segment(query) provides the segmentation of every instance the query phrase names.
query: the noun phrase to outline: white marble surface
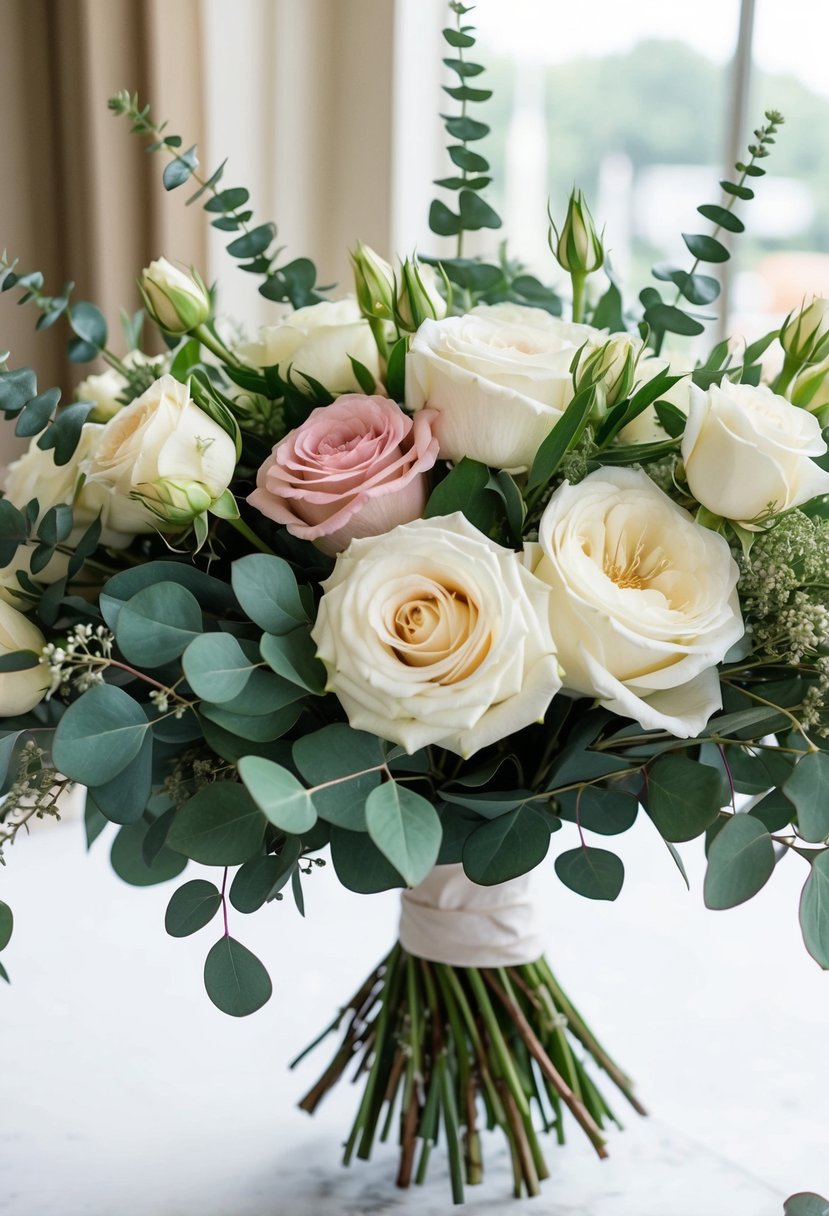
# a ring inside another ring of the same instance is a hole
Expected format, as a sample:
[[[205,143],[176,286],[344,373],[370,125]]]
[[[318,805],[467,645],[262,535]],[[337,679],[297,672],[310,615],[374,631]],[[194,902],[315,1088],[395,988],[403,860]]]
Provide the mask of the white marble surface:
[[[230,1020],[211,1007],[201,987],[202,958],[219,933],[216,923],[184,942],[166,937],[162,913],[174,884],[142,891],[126,888],[109,872],[103,838],[85,862],[80,823],[44,824],[9,852],[0,893],[16,910],[15,936],[3,956],[14,983],[0,991],[0,1215],[5,1216],[353,1216],[371,1213],[446,1214],[452,1207],[438,1153],[426,1188],[403,1194],[393,1188],[393,1149],[343,1172],[337,1158],[355,1096],[346,1086],[311,1121],[294,1106],[326,1060],[325,1047],[296,1074],[286,1073],[286,1061],[312,1036],[390,943],[394,933],[396,896],[361,898],[342,891],[327,870],[307,882],[308,917],[303,923],[288,900],[248,919],[235,913],[231,930],[265,960],[275,981],[272,1002],[251,1019]],[[560,887],[549,860],[536,879],[547,922],[548,956],[563,983],[623,1066],[636,1076],[651,1119],[628,1118],[626,1133],[611,1136],[611,1160],[600,1164],[576,1138],[561,1152],[549,1146],[553,1177],[530,1209],[551,1216],[781,1216],[783,1196],[803,1188],[829,1194],[827,1116],[829,981],[807,957],[797,934],[795,907],[806,864],[790,857],[759,899],[727,914],[706,913],[700,895],[701,864],[696,846],[685,847],[694,889],[689,896],[659,839],[644,822],[618,841],[629,879],[616,906],[586,902]],[[469,1212],[515,1212],[505,1157],[497,1140],[486,1143],[486,1184],[467,1195]],[[558,850],[571,846],[563,831],[553,842]]]

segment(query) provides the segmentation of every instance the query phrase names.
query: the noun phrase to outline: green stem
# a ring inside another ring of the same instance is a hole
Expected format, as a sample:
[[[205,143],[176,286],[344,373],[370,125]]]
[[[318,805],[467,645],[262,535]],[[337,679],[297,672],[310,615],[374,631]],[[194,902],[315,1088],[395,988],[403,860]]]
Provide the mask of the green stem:
[[[271,556],[275,556],[272,549],[254,533],[250,527],[240,518],[226,520],[236,531],[246,539],[260,552]]]
[[[587,274],[582,271],[571,271],[572,293],[573,298],[572,305],[572,319],[574,323],[582,323],[584,316],[585,288]]]
[[[786,353],[784,359],[783,366],[777,378],[773,383],[772,388],[773,392],[780,395],[785,395],[786,392],[795,376],[803,365],[802,361],[798,360],[788,353]]]
[[[199,325],[192,331],[192,335],[204,346],[220,359],[224,363],[228,363],[234,366],[242,366],[239,361],[217,337],[209,331],[206,325]]]

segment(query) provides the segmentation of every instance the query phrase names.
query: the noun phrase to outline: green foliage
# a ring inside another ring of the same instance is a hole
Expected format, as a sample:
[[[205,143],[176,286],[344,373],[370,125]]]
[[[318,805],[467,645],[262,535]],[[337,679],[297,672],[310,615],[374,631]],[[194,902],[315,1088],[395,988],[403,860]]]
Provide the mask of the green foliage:
[[[266,632],[278,635],[290,633],[299,626],[308,624],[308,614],[300,596],[295,576],[287,562],[282,558],[260,554],[252,554],[234,561],[231,577],[234,592],[243,609],[253,622]]]
[[[138,754],[150,725],[139,704],[123,690],[115,686],[101,684],[91,688],[66,710],[56,729],[53,745],[53,754],[56,767],[72,780],[91,786],[103,785],[117,777]]]
[[[316,647],[306,626],[302,626],[282,635],[267,633],[261,638],[260,649],[262,657],[277,675],[315,695],[322,695],[325,685],[326,675],[324,666],[316,656]]]
[[[161,848],[149,864],[144,855],[144,844],[152,825],[145,818],[135,823],[121,827],[113,842],[110,853],[110,860],[113,870],[124,882],[134,886],[147,886],[160,884],[178,876],[186,866],[187,859],[165,847]]]
[[[584,846],[560,853],[555,862],[555,870],[561,881],[574,892],[591,899],[613,901],[618,897],[624,882],[624,867],[620,858],[608,850]]]
[[[202,614],[198,601],[192,593],[179,583],[170,581],[161,581],[149,585],[136,592],[123,606],[119,612],[115,631],[118,647],[129,663],[151,668],[163,665],[181,656],[187,647],[200,637],[203,626]]]
[[[699,263],[720,264],[730,259],[729,249],[716,238],[722,229],[734,234],[744,231],[744,223],[731,211],[737,199],[752,198],[752,192],[745,184],[746,177],[760,177],[766,172],[756,162],[766,157],[783,117],[775,111],[766,111],[765,125],[754,132],[755,142],[749,145],[750,160],[746,163],[738,162],[736,168],[741,177],[737,183],[726,181],[720,183],[726,195],[725,204],[703,204],[696,210],[715,225],[713,234],[683,233],[683,239],[694,260],[690,273],[663,263],[654,268],[654,278],[675,284],[677,291],[674,303],[666,303],[657,289],[648,286],[639,294],[643,308],[643,325],[647,327],[649,341],[658,353],[668,332],[691,336],[703,333],[703,321],[709,318],[689,313],[680,303],[681,298],[695,306],[711,303],[718,297],[720,289],[717,279],[696,273]]]
[[[414,886],[425,878],[436,862],[441,842],[441,826],[439,817],[431,803],[409,788],[394,781],[389,781],[372,789],[365,802],[366,825],[369,837],[409,886]]]
[[[309,831],[316,824],[317,814],[310,792],[287,769],[265,758],[257,756],[247,756],[240,760],[238,766],[239,774],[252,799],[267,820],[285,832],[294,835],[301,835]]]
[[[785,782],[782,791],[797,810],[798,831],[804,840],[816,843],[825,841],[829,836],[829,753],[817,752],[803,756]]]
[[[821,851],[812,859],[811,870],[803,889],[800,902],[799,915],[801,928],[806,948],[823,969],[829,969],[829,851]]]
[[[375,736],[341,723],[333,723],[297,740],[293,745],[293,762],[300,774],[315,787],[313,795],[313,802],[318,814],[329,823],[358,832],[366,832],[365,803],[368,796],[381,781],[381,768],[385,759],[381,741]]]
[[[706,906],[712,909],[723,909],[733,907],[753,897],[766,884],[774,869],[775,863],[774,846],[768,831],[758,819],[747,814],[737,814],[728,820],[711,845],[704,885],[704,898]]]
[[[523,804],[480,825],[470,833],[463,844],[462,859],[465,873],[472,881],[484,886],[495,885],[525,873],[540,863],[548,852],[551,830],[560,823],[552,817],[545,817],[530,805]]]
[[[784,1203],[784,1216],[829,1216],[829,1201],[814,1192],[802,1192],[791,1195]]]
[[[189,205],[204,197],[203,209],[212,217],[212,226],[223,232],[239,233],[227,246],[227,251],[240,263],[240,269],[261,277],[260,293],[270,300],[290,302],[296,309],[321,301],[323,289],[316,287],[316,272],[313,262],[306,258],[295,259],[280,266],[278,262],[282,249],[276,242],[276,226],[270,222],[249,227],[254,212],[248,207],[249,193],[244,187],[218,187],[224,176],[225,161],[206,179],[197,172],[199,164],[195,145],[181,153],[182,137],[167,132],[167,123],[156,124],[151,118],[149,105],[139,106],[138,95],[122,90],[110,99],[109,108],[117,116],[125,116],[131,123],[133,133],[150,141],[146,149],[151,152],[162,152],[171,157],[163,170],[162,179],[165,190],[173,190],[192,179],[199,187],[187,201]]]
[[[255,857],[244,863],[237,872],[230,887],[229,899],[235,909],[244,914],[253,913],[263,906],[266,901],[274,896],[289,877],[300,855],[302,845],[298,839],[287,840],[279,855],[269,854]]]
[[[67,464],[75,452],[83,424],[93,407],[91,403],[74,403],[59,409],[60,390],[56,388],[39,393],[35,374],[31,369],[23,368],[0,372],[0,409],[8,420],[16,419],[16,433],[24,438],[39,435],[38,446],[45,450],[53,450],[55,463],[60,466]]]
[[[268,822],[243,786],[231,781],[218,781],[204,786],[177,812],[167,839],[169,847],[184,856],[207,865],[229,866],[244,863],[260,851]]]
[[[484,66],[466,59],[464,52],[475,46],[471,25],[462,24],[464,11],[460,5],[455,10],[457,20],[455,29],[443,29],[443,39],[457,54],[444,58],[443,63],[458,79],[457,85],[443,85],[443,91],[460,104],[460,115],[441,115],[445,129],[451,141],[447,149],[449,157],[460,174],[435,180],[435,185],[457,194],[457,212],[438,199],[432,201],[429,213],[429,227],[436,235],[457,238],[457,258],[462,258],[464,234],[485,228],[496,229],[501,228],[501,220],[496,211],[480,196],[491,180],[487,173],[490,165],[483,155],[467,146],[484,138],[491,130],[486,124],[470,117],[467,111],[469,105],[488,101],[492,90],[469,86],[467,81],[483,74]]]
[[[658,759],[648,770],[646,810],[663,838],[673,843],[688,841],[701,834],[719,815],[721,787],[719,773],[714,769],[683,756],[669,755]]]
[[[561,464],[566,454],[574,448],[583,434],[596,399],[596,390],[592,387],[588,387],[575,395],[565,410],[561,418],[539,448],[532,465],[527,481],[528,489],[533,490],[546,486]]]
[[[182,666],[188,682],[196,696],[218,704],[233,700],[243,692],[257,664],[257,651],[254,644],[241,642],[231,634],[224,632],[210,632],[195,636],[182,655]]]
[[[8,944],[11,938],[13,930],[13,914],[9,905],[0,900],[0,951],[4,950]]]
[[[233,938],[225,935],[211,948],[205,962],[204,973],[205,988],[210,999],[222,1012],[235,1017],[248,1016],[266,1004],[272,994],[272,983],[264,966],[254,954]]]
[[[188,882],[174,892],[169,902],[165,915],[165,927],[168,934],[175,937],[184,937],[196,932],[205,926],[212,920],[222,903],[222,895],[213,883],[202,879],[197,879]]]

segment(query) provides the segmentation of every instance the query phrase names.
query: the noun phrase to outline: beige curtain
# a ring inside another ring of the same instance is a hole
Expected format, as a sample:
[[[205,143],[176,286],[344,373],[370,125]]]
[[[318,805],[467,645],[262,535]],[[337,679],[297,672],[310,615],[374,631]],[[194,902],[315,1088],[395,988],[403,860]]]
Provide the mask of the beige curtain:
[[[0,112],[3,116],[2,169],[0,176],[0,248],[19,258],[21,269],[44,271],[46,292],[59,291],[67,278],[77,283],[75,298],[93,300],[104,310],[110,325],[112,348],[123,350],[117,315],[122,305],[133,310],[139,303],[134,281],[138,269],[162,252],[188,263],[203,265],[207,251],[203,214],[184,205],[186,186],[168,196],[161,185],[162,157],[147,157],[124,119],[115,119],[107,109],[107,98],[123,87],[152,102],[155,117],[171,119],[171,128],[193,143],[204,139],[202,47],[200,0],[0,0],[0,44],[3,48],[3,69],[0,73]],[[57,384],[68,394],[86,371],[67,364],[64,355],[67,331],[63,321],[44,333],[35,334],[36,309],[15,306],[17,291],[0,294],[0,348],[11,350],[10,366],[34,365],[42,387]],[[9,428],[2,428],[0,456],[8,453]]]

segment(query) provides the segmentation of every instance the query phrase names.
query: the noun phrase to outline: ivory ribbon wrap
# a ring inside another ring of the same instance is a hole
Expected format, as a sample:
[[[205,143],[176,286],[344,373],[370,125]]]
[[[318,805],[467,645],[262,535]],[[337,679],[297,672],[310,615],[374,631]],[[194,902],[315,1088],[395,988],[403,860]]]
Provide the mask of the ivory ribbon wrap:
[[[495,886],[479,886],[467,878],[460,863],[435,867],[422,883],[402,893],[399,938],[402,946],[410,954],[431,961],[462,967],[494,967],[518,965],[536,961],[543,954],[543,940],[536,906],[529,893],[530,875],[525,875]]]

